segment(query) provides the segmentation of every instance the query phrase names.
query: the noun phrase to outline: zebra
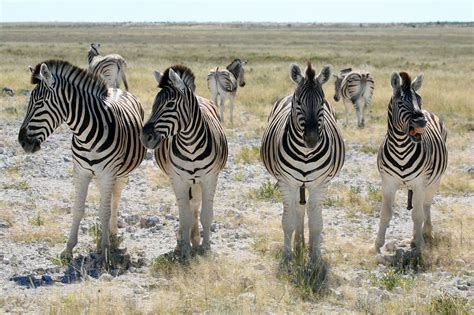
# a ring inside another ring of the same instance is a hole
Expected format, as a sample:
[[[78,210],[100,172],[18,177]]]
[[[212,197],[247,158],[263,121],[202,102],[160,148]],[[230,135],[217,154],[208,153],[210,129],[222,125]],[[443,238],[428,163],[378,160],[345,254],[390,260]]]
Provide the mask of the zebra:
[[[88,54],[88,58],[89,70],[94,74],[99,75],[105,80],[109,87],[114,88],[120,88],[120,80],[122,80],[124,84],[126,90],[128,91],[128,82],[126,76],[126,63],[123,57],[117,54],[111,54],[104,56],[100,56],[98,49],[100,48],[100,44],[91,43],[90,48]]]
[[[282,195],[284,207],[282,221],[284,236],[284,243],[282,264],[287,265],[292,259],[292,238],[294,233],[293,251],[296,255],[300,253],[304,244],[304,223],[305,209],[308,213],[309,241],[310,260],[308,268],[317,268],[321,261],[320,242],[323,224],[321,204],[328,182],[337,175],[344,163],[345,153],[345,148],[342,136],[336,121],[335,113],[325,97],[322,86],[331,76],[331,65],[325,65],[317,76],[312,64],[308,62],[304,78],[298,65],[292,64],[290,68],[290,78],[297,86],[293,95],[286,96],[275,103],[269,115],[267,127],[263,135],[261,150],[261,159],[268,172],[277,179],[277,183]],[[305,192],[306,188],[309,192],[309,205],[306,207]]]
[[[176,252],[182,260],[187,260],[190,256],[192,250],[200,249],[205,250],[210,249],[210,228],[213,218],[213,202],[219,173],[224,167],[227,160],[228,150],[227,141],[215,107],[210,101],[195,94],[195,77],[193,73],[188,67],[181,65],[173,65],[162,74],[155,70],[155,78],[160,89],[154,100],[152,111],[142,130],[141,141],[147,148],[155,150],[154,155],[161,170],[165,172],[170,179],[176,197],[179,210],[180,225]],[[198,224],[198,214],[201,206],[200,219],[203,231],[202,244]]]
[[[337,103],[342,95],[342,97],[345,108],[345,115],[346,113],[345,125],[348,125],[349,121],[349,111],[350,103],[352,103],[356,111],[358,126],[360,128],[364,128],[365,124],[365,112],[367,109],[373,94],[374,88],[374,80],[370,73],[364,70],[355,70],[351,68],[341,70],[337,75],[332,75],[336,78],[335,83],[335,92],[334,99]]]
[[[207,77],[208,87],[211,93],[214,104],[220,108],[220,118],[223,123],[224,121],[224,109],[226,100],[229,99],[230,103],[230,121],[233,125],[233,113],[234,101],[238,86],[244,87],[246,83],[244,77],[244,65],[248,62],[238,59],[234,59],[225,69],[219,70],[219,67],[211,69]],[[218,102],[220,98],[220,105]]]
[[[117,234],[117,215],[119,199],[130,172],[139,166],[146,154],[146,148],[140,143],[139,136],[143,125],[144,113],[140,103],[132,94],[118,89],[108,89],[103,80],[87,71],[65,61],[49,60],[38,64],[32,70],[31,83],[36,85],[31,94],[25,117],[20,129],[18,139],[25,152],[32,153],[40,150],[42,144],[64,121],[72,131],[73,174],[75,190],[75,198],[73,210],[73,221],[66,248],[61,254],[61,258],[72,259],[72,251],[78,240],[78,229],[83,216],[89,183],[94,176],[97,180],[101,197],[99,212],[102,233],[99,251],[100,262],[107,262],[110,253],[109,230],[112,240]]]
[[[414,225],[411,245],[420,251],[424,244],[424,236],[428,239],[432,239],[432,228],[430,210],[434,195],[438,189],[441,177],[447,168],[448,154],[446,146],[447,132],[444,125],[436,115],[421,109],[422,99],[417,93],[423,83],[423,75],[419,75],[412,81],[409,75],[405,72],[394,72],[391,76],[391,83],[393,90],[393,94],[388,105],[388,125],[386,135],[380,147],[377,160],[378,168],[382,178],[383,198],[378,232],[375,244],[375,250],[378,254],[385,241],[385,233],[392,216],[392,206],[397,189],[401,186],[409,187],[409,206],[413,202],[412,218]]]

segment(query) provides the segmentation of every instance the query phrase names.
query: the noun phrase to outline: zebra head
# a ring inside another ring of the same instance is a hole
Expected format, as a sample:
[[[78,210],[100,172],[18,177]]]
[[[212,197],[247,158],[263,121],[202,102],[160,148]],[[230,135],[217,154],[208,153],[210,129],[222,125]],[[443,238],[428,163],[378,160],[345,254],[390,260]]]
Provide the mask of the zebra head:
[[[312,149],[316,147],[321,137],[323,114],[323,110],[325,98],[322,85],[327,82],[331,74],[331,65],[324,66],[318,76],[317,75],[310,62],[308,62],[304,78],[301,72],[300,67],[293,63],[290,68],[290,77],[297,85],[292,100],[292,110],[291,114],[292,120],[292,124],[298,133],[302,134],[304,144],[307,148]]]
[[[392,127],[403,132],[405,132],[410,139],[415,142],[421,142],[421,136],[427,123],[427,120],[421,110],[422,100],[420,96],[415,92],[421,88],[423,80],[423,75],[419,75],[412,81],[409,75],[405,72],[393,72],[391,78],[391,83],[393,90],[393,95],[389,107],[389,123],[391,123]]]
[[[30,68],[32,75],[31,80],[32,84],[36,84],[35,88],[32,90],[27,108],[25,117],[20,129],[18,140],[23,149],[28,153],[33,153],[40,150],[42,142],[46,140],[51,133],[65,120],[64,115],[58,105],[58,100],[57,95],[54,89],[55,83],[55,79],[48,66],[49,62],[45,62],[37,65],[34,69]]]
[[[227,70],[231,72],[238,81],[238,83],[240,87],[244,87],[246,84],[244,76],[244,70],[243,66],[248,62],[246,60],[242,61],[239,59],[234,59],[226,68]]]
[[[88,59],[89,65],[92,62],[93,58],[100,55],[99,53],[100,43],[94,44],[96,43],[91,43],[90,48],[88,54]]]
[[[190,101],[195,98],[194,94],[195,88],[194,79],[194,75],[190,69],[181,65],[177,65],[169,68],[162,74],[158,71],[155,71],[155,77],[161,89],[154,99],[152,111],[150,117],[143,128],[140,138],[145,147],[152,149],[156,148],[161,144],[162,140],[175,135],[184,130],[189,126],[193,114],[191,111]]]

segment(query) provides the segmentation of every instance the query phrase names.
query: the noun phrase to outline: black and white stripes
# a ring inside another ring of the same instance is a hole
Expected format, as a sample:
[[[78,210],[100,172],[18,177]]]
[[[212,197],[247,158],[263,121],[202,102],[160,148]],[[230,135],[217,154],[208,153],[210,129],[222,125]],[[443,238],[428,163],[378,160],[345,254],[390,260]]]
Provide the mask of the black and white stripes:
[[[120,88],[120,82],[123,81],[126,90],[128,91],[128,82],[126,76],[126,63],[122,56],[115,54],[111,54],[104,56],[100,56],[98,49],[100,48],[100,44],[96,44],[92,43],[88,53],[88,57],[89,71],[94,74],[102,77],[109,87],[114,88]]]
[[[180,222],[180,230],[178,244],[178,249],[184,259],[190,256],[191,249],[191,243],[194,250],[201,245],[205,249],[210,248],[210,227],[213,216],[213,201],[219,172],[224,168],[228,153],[227,142],[216,109],[210,101],[194,94],[195,89],[194,76],[190,69],[184,66],[178,65],[167,69],[162,75],[155,71],[155,76],[161,89],[155,98],[151,115],[144,127],[141,139],[145,146],[155,150],[155,157],[159,166],[170,178],[178,203]],[[202,244],[198,226],[198,214],[201,206],[200,219],[203,231]]]
[[[261,156],[263,163],[268,171],[276,178],[283,197],[284,211],[282,220],[284,233],[284,245],[283,258],[286,263],[291,259],[292,253],[291,241],[294,233],[294,250],[301,250],[304,236],[303,228],[305,212],[305,189],[309,191],[308,221],[309,229],[309,241],[312,264],[320,257],[320,240],[322,228],[321,202],[323,198],[324,188],[329,181],[334,178],[342,167],[344,162],[345,150],[343,139],[336,123],[335,115],[330,105],[325,99],[322,85],[330,78],[330,67],[325,65],[318,77],[309,62],[304,77],[298,65],[292,65],[290,71],[290,77],[297,85],[295,93],[276,102],[269,116],[268,123],[262,139]]]
[[[244,70],[243,66],[248,62],[235,59],[224,69],[220,69],[218,67],[210,71],[207,78],[208,88],[210,90],[212,99],[215,105],[220,108],[220,120],[224,123],[224,112],[226,99],[229,99],[230,103],[230,121],[233,125],[233,115],[234,101],[238,86],[243,87],[245,86]]]
[[[72,149],[74,161],[74,180],[76,192],[73,223],[66,250],[62,254],[69,259],[72,255],[72,249],[76,245],[79,224],[84,212],[84,205],[90,180],[95,176],[98,180],[101,200],[99,213],[102,227],[101,253],[106,256],[109,245],[109,220],[112,234],[117,234],[117,208],[123,186],[127,179],[127,175],[139,165],[145,156],[146,151],[139,138],[143,122],[143,110],[137,99],[129,93],[115,89],[108,89],[103,80],[82,69],[63,61],[51,60],[38,64],[32,71],[31,82],[36,85],[31,94],[25,118],[19,133],[19,141],[25,152],[35,152],[54,130],[64,122],[68,125],[72,132]]]
[[[336,79],[335,84],[335,92],[334,99],[337,103],[342,95],[345,107],[346,115],[345,125],[347,125],[349,120],[349,110],[350,104],[353,104],[357,115],[358,127],[362,129],[365,125],[365,112],[367,109],[372,97],[374,89],[374,81],[372,75],[368,72],[364,70],[356,70],[348,67],[347,69],[341,70],[338,75],[334,75]]]
[[[436,115],[421,109],[422,100],[416,91],[421,88],[423,76],[419,76],[412,80],[406,72],[392,73],[391,84],[394,91],[388,106],[387,133],[383,142],[380,147],[377,161],[379,171],[382,177],[383,185],[383,204],[380,219],[380,224],[375,248],[378,252],[385,241],[385,233],[392,215],[392,205],[396,191],[401,186],[408,187],[412,193],[408,194],[413,198],[413,209],[412,216],[414,224],[413,246],[419,249],[424,245],[423,233],[426,237],[431,238],[431,227],[430,208],[434,195],[438,189],[441,176],[446,169],[448,156],[446,145],[447,132],[443,124]]]

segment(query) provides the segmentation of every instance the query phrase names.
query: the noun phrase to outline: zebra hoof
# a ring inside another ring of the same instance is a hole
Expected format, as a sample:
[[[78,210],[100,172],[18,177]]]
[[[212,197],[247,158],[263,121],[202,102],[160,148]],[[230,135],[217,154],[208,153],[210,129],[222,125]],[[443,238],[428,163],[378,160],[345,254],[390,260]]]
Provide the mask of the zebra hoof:
[[[61,252],[60,257],[61,261],[66,261],[64,262],[70,263],[72,261],[73,257],[72,250],[65,249],[65,250]]]
[[[327,285],[328,277],[327,278],[329,268],[327,263],[321,258],[317,258],[315,259],[311,259],[309,263],[306,266],[304,270],[304,277],[305,285],[310,286],[313,292],[319,292],[324,289]]]

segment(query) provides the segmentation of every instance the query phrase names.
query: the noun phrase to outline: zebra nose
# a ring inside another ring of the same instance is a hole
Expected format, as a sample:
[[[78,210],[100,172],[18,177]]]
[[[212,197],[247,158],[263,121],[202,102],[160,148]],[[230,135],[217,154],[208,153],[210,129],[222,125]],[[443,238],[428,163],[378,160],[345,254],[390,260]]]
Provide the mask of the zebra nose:
[[[416,127],[423,128],[426,126],[427,122],[427,121],[422,111],[415,111],[412,117],[412,124]]]
[[[309,132],[304,134],[303,139],[306,147],[311,149],[315,148],[317,144],[319,139],[318,134],[317,132]]]
[[[335,95],[334,98],[334,99],[337,103],[339,101],[339,97]]]

